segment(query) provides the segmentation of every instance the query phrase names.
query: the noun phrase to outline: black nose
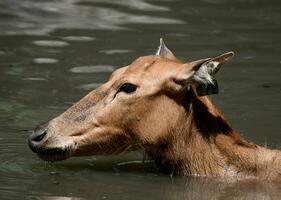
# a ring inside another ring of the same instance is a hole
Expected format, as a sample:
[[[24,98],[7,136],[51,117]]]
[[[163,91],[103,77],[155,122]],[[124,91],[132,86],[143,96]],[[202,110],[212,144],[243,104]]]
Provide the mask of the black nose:
[[[32,151],[36,152],[38,149],[39,147],[40,149],[41,142],[45,137],[47,135],[47,131],[48,123],[44,123],[44,124],[39,125],[29,137],[28,139],[29,147],[30,147]]]

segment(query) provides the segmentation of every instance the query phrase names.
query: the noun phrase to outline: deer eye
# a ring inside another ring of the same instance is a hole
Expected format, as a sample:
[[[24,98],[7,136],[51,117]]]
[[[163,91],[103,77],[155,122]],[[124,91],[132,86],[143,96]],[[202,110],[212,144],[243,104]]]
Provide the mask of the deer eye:
[[[129,93],[127,94],[134,92],[137,88],[137,86],[133,84],[129,83],[125,83],[118,89],[117,93],[122,92]]]

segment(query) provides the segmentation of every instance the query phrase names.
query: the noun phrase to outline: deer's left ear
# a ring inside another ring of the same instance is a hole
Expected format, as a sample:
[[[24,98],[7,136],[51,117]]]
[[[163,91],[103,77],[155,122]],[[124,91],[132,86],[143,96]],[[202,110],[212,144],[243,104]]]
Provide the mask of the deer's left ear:
[[[213,77],[219,70],[222,65],[229,60],[234,56],[234,52],[230,52],[226,53],[210,59],[205,59],[189,63],[191,66],[192,79],[200,84],[208,84],[213,83]]]
[[[207,90],[209,86],[213,87],[216,83],[216,79],[215,81],[214,76],[219,70],[222,65],[233,57],[234,53],[233,52],[229,52],[224,54],[223,54],[213,58],[208,58],[199,60],[184,64],[183,68],[177,76],[178,77],[174,80],[178,83],[183,84],[189,84],[191,83],[196,85],[197,86],[204,86]],[[201,94],[204,95],[205,91]]]

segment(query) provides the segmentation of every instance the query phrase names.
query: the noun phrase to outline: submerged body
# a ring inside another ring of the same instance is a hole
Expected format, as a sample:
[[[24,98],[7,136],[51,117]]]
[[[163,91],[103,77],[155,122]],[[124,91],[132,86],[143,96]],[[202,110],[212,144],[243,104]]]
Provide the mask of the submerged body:
[[[239,177],[256,177],[268,180],[281,180],[281,154],[279,150],[270,150],[248,142],[243,139],[233,130],[211,102],[204,96],[198,96],[195,88],[199,85],[207,86],[214,84],[213,75],[218,72],[221,66],[233,56],[231,52],[212,58],[208,58],[187,63],[179,62],[161,39],[159,48],[156,54],[139,58],[129,65],[116,70],[105,84],[90,93],[58,117],[38,127],[29,138],[29,147],[43,159],[51,161],[63,160],[71,156],[79,156],[103,154],[118,154],[141,148],[145,150],[155,161],[161,171],[166,173],[182,175],[193,175]]]

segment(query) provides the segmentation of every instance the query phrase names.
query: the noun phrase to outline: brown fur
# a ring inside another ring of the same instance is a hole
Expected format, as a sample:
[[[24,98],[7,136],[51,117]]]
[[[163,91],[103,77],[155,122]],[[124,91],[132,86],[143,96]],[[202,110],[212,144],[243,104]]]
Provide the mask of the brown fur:
[[[61,149],[68,152],[67,156],[80,156],[96,154],[117,154],[141,148],[145,150],[155,161],[161,171],[169,174],[239,177],[256,177],[269,180],[281,180],[281,151],[267,149],[246,141],[235,132],[207,97],[198,97],[193,89],[196,84],[189,79],[200,67],[207,59],[185,64],[177,60],[154,55],[139,58],[128,66],[119,69],[110,77],[109,81],[96,90],[90,93],[70,108],[66,112],[49,122],[47,130],[49,134],[40,142],[37,152],[43,159],[54,160],[54,156],[48,154],[46,150]],[[129,82],[138,86],[137,91],[131,94],[117,93],[118,89],[124,82]],[[214,59],[225,61],[230,54],[225,54]]]
[[[195,175],[218,176],[249,177],[258,177],[270,180],[281,180],[281,155],[279,151],[275,150],[270,150],[244,140],[229,126],[227,122],[209,100],[205,97],[198,98],[193,91],[189,93],[191,101],[185,105],[185,120],[179,122],[172,131],[171,137],[158,140],[157,147],[153,146],[147,150],[156,161],[161,170],[165,172],[183,175],[191,174]]]

